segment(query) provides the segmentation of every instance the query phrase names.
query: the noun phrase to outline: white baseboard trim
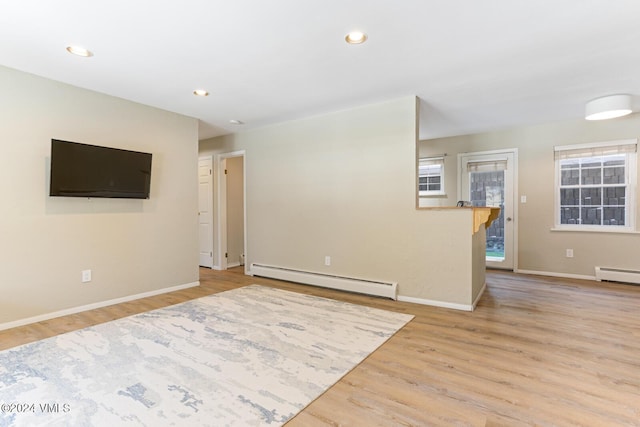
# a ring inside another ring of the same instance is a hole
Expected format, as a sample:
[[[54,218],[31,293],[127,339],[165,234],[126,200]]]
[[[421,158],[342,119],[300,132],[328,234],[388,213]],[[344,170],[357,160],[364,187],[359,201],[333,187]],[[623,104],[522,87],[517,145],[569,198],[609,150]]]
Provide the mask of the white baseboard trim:
[[[478,295],[474,301],[472,305],[474,311],[480,299],[484,293],[487,287],[486,282],[483,285],[483,286]]]
[[[424,305],[453,309],[464,311],[473,311],[474,306],[472,305],[460,304],[434,300],[425,299],[398,295],[397,300],[402,302],[406,302]]]
[[[199,286],[201,282],[197,281],[191,283],[180,285],[128,296],[71,308],[18,320],[4,323],[0,323],[0,330],[4,330],[26,325],[59,317],[78,313],[108,306],[122,303],[144,298],[194,287]]]
[[[514,271],[515,273],[522,274],[538,275],[545,276],[554,277],[575,279],[584,280],[593,280],[593,281],[597,280],[595,276],[583,275],[570,274],[562,273],[541,271],[527,270],[518,269]]]
[[[227,268],[232,268],[239,267],[241,264],[238,262],[234,262],[236,263],[229,263],[227,264]]]

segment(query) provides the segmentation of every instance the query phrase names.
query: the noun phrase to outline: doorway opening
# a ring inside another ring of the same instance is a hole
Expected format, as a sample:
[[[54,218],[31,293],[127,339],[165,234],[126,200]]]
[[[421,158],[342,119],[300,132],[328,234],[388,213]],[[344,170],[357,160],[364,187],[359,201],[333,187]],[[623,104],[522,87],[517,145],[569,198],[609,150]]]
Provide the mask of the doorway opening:
[[[240,151],[217,155],[219,167],[218,172],[219,176],[218,183],[218,245],[219,249],[218,264],[222,271],[233,267],[244,266],[245,274],[247,270],[246,262],[247,252],[246,213],[245,156],[244,151]]]
[[[513,270],[516,266],[516,231],[514,226],[517,212],[514,201],[516,193],[517,171],[517,149],[459,154],[459,200],[470,201],[473,206],[488,206],[501,208],[500,215],[486,231],[486,267]]]

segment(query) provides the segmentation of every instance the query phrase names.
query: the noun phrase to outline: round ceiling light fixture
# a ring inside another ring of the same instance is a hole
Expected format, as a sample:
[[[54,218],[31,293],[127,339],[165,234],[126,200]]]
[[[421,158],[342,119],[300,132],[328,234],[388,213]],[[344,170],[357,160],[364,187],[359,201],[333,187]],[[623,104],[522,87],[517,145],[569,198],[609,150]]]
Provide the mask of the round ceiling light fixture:
[[[193,91],[193,94],[197,96],[205,97],[209,95],[209,92],[203,89],[197,89]]]
[[[349,44],[360,44],[364,43],[367,39],[368,37],[365,33],[358,31],[352,31],[345,36],[345,41]]]
[[[631,95],[625,94],[619,94],[600,97],[587,102],[585,109],[585,120],[605,120],[624,116],[632,113],[631,102]]]
[[[83,57],[89,57],[93,56],[93,53],[87,49],[80,46],[72,45],[70,45],[66,47],[67,51],[72,54]]]
[[[232,119],[228,121],[230,122],[228,123],[235,125],[242,125],[245,123],[241,121],[236,119]]]

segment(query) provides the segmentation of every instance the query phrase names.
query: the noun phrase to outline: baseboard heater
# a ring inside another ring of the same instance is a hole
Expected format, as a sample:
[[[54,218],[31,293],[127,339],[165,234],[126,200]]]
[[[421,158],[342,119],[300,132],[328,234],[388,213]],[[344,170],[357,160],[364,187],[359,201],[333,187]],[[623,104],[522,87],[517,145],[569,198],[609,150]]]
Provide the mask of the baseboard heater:
[[[300,270],[252,263],[250,271],[252,275],[312,285],[334,289],[366,294],[371,295],[389,298],[397,300],[397,282],[386,282],[354,278]]]
[[[601,281],[612,281],[637,284],[640,284],[640,271],[638,270],[623,269],[604,267],[595,267],[595,274],[596,280]]]

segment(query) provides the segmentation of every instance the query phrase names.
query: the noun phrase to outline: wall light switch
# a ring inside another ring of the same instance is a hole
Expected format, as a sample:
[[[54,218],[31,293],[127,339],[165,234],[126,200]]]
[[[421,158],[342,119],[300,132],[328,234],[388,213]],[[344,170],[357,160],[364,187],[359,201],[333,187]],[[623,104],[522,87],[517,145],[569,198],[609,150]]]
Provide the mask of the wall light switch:
[[[522,202],[520,203],[524,203],[523,204],[527,202],[527,198],[526,195],[521,195],[520,201]]]
[[[573,258],[574,256],[574,254],[573,249],[566,249],[566,257],[569,258]]]

